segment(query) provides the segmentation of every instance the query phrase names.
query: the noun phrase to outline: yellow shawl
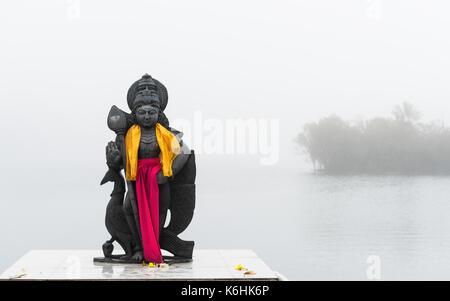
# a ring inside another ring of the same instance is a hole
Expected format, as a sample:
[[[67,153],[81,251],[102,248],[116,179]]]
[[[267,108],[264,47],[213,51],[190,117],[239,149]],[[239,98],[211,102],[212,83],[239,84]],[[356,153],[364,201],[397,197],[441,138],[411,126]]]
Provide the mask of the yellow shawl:
[[[160,156],[161,168],[164,175],[168,177],[172,176],[172,163],[175,158],[180,152],[180,146],[178,141],[174,135],[160,124],[156,122],[156,138],[161,151]],[[127,132],[125,139],[126,157],[126,179],[129,181],[135,181],[136,177],[138,161],[138,151],[141,134],[141,129],[139,125],[133,125]]]

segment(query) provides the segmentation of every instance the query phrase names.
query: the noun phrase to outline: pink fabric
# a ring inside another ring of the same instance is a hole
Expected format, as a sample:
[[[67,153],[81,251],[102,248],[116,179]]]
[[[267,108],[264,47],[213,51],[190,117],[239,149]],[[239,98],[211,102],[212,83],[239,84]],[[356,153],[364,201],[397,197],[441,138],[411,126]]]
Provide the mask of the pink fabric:
[[[156,176],[161,167],[159,158],[152,158],[150,159],[139,159],[138,163],[136,179],[136,188],[140,222],[143,245],[144,257],[146,261],[156,263],[163,263],[159,242],[159,189]]]

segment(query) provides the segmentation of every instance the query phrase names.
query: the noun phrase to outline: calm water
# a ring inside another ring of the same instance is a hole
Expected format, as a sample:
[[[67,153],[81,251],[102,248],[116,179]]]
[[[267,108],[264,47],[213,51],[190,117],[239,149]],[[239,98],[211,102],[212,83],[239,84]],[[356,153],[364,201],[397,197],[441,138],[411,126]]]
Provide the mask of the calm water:
[[[215,210],[209,207],[211,227],[221,229],[220,233],[228,239],[237,241],[233,245],[246,245],[253,248],[274,269],[286,275],[289,279],[308,280],[352,279],[361,280],[367,279],[366,272],[369,265],[366,261],[369,255],[378,255],[381,261],[381,279],[387,280],[406,279],[450,279],[450,177],[354,176],[349,177],[321,176],[301,174],[291,177],[285,172],[279,174],[273,172],[260,174],[261,185],[243,178],[242,182],[252,182],[244,192],[230,185],[224,194],[216,197],[211,191],[210,198],[219,198],[225,204],[231,204],[227,209]],[[260,193],[250,193],[259,189]]]
[[[199,175],[197,196],[198,200],[196,214],[189,230],[181,235],[186,239],[195,239],[197,248],[251,248],[275,270],[294,280],[366,279],[367,259],[368,255],[378,255],[381,260],[381,279],[450,279],[450,177],[355,176],[347,177],[320,176],[275,169],[262,169],[257,172],[251,171],[234,174],[223,173]],[[4,197],[10,202],[2,202],[2,242],[0,269],[4,269],[29,249],[63,249],[67,248],[86,249],[99,248],[108,237],[103,224],[103,216],[111,186],[98,188],[97,175],[93,175],[90,185],[73,185],[74,181],[85,182],[85,178],[76,176],[59,181],[57,190],[49,194],[45,188],[33,187],[19,195],[13,193]],[[46,195],[44,199],[31,196]]]

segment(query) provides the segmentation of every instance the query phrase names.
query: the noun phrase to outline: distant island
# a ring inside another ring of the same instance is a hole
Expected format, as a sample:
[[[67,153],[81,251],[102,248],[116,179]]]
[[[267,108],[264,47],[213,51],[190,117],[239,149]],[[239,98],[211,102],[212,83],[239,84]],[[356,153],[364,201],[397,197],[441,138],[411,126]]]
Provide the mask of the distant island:
[[[379,174],[450,174],[450,128],[436,122],[424,123],[419,122],[421,115],[410,103],[405,102],[395,107],[392,113],[392,117],[378,118],[352,123],[347,122],[335,115],[324,118],[316,122],[309,123],[304,125],[303,132],[299,134],[296,141],[303,151],[309,155],[315,171],[331,174],[347,174],[356,173]]]

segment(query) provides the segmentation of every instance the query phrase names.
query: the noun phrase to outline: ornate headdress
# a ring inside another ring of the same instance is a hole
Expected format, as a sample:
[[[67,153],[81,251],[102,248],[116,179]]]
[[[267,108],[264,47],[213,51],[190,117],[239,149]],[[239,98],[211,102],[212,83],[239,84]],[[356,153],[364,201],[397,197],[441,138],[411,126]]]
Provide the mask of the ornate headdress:
[[[142,78],[133,83],[129,89],[127,95],[127,102],[130,109],[132,111],[138,106],[144,104],[149,104],[154,101],[159,101],[160,105],[160,109],[162,112],[166,108],[168,101],[168,97],[167,90],[164,85],[157,80],[153,79],[150,75],[146,74],[142,76]]]

